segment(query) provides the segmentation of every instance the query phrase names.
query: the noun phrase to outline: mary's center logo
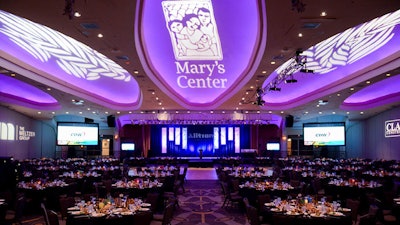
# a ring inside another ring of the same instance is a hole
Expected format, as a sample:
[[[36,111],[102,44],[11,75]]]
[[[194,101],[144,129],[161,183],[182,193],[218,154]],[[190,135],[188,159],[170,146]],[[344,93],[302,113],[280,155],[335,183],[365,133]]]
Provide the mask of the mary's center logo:
[[[213,11],[212,3],[209,1],[204,2],[194,1],[163,1],[162,4],[167,27],[169,31],[176,61],[177,60],[222,60],[223,56],[216,22]]]

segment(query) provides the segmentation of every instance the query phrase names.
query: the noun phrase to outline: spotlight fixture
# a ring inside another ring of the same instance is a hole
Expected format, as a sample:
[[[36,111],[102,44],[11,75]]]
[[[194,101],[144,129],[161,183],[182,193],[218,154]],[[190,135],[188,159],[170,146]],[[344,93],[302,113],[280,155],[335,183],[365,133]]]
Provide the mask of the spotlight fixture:
[[[295,79],[289,79],[285,80],[285,83],[297,83],[297,80]]]
[[[281,88],[275,87],[277,86],[273,86],[268,89],[271,91],[281,91]]]
[[[306,69],[307,68],[304,68],[300,69],[300,72],[305,73],[314,73],[314,70]]]

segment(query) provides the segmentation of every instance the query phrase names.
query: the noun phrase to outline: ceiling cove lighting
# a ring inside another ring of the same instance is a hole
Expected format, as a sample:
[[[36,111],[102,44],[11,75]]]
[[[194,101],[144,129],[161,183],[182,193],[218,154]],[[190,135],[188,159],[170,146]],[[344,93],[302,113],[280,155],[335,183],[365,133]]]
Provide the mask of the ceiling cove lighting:
[[[0,67],[16,67],[23,72],[18,74],[37,80],[42,80],[44,85],[53,86],[56,81],[55,89],[71,93],[80,98],[88,100],[108,108],[123,110],[132,110],[140,107],[142,99],[142,94],[138,84],[131,74],[119,65],[105,56],[86,45],[74,39],[48,27],[42,25],[0,10],[0,54],[5,59],[0,62]],[[30,67],[35,68],[36,73],[25,70]]]
[[[400,101],[400,91],[398,85],[400,82],[400,74],[393,76],[389,77],[381,81],[377,82],[365,87],[362,89],[346,98],[340,107],[341,109],[346,110],[363,110],[381,106],[393,103]]]
[[[304,70],[293,73],[298,82],[288,84],[282,83],[278,86],[282,88],[282,92],[270,92],[262,97],[265,102],[265,106],[272,110],[293,108],[305,103],[310,102],[331,94],[336,93],[338,88],[349,88],[358,85],[358,80],[367,80],[371,79],[371,74],[362,72],[368,68],[368,72],[376,70],[384,65],[387,70],[392,70],[398,67],[400,59],[400,45],[397,43],[400,38],[400,9],[391,13],[385,14],[370,21],[348,29],[329,38],[303,51],[301,55],[305,56],[307,60],[307,71]],[[292,58],[277,68],[274,72],[267,76],[262,86],[263,88],[267,88],[277,80],[282,78],[282,73],[291,65],[295,65]],[[316,76],[308,76],[299,72],[309,72],[312,71]],[[392,92],[398,89],[393,89]]]
[[[35,109],[44,110],[57,110],[61,109],[61,106],[56,99],[47,93],[38,88],[14,78],[0,73],[0,82],[1,86],[0,91],[1,101],[22,106]]]

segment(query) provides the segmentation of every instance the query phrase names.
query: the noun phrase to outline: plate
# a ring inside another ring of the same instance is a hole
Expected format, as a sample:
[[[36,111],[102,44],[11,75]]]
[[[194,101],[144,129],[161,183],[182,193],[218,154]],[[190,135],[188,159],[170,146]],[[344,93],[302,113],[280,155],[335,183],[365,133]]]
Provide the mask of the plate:
[[[400,201],[400,198],[394,198],[393,200],[397,202]]]
[[[73,215],[79,215],[83,213],[80,211],[71,211],[70,214]]]
[[[342,208],[341,211],[346,212],[350,212],[352,210],[348,208]]]
[[[294,212],[288,212],[284,214],[288,215],[292,215],[293,216],[300,215],[300,213]]]
[[[268,203],[263,204],[266,206],[272,206],[276,205],[272,202]]]
[[[74,207],[70,207],[66,209],[69,211],[76,211],[80,210],[80,208],[76,206]]]
[[[344,214],[340,212],[330,212],[329,215],[336,216],[343,216]]]
[[[143,203],[142,202],[141,207],[150,207],[152,205],[149,203]]]
[[[151,209],[147,208],[140,208],[139,211],[149,211]]]
[[[91,216],[94,217],[102,217],[106,215],[103,213],[92,213]]]
[[[279,212],[281,210],[277,208],[271,208],[270,211],[277,212]]]
[[[122,214],[120,215],[133,215],[133,212],[129,211],[125,211],[120,213]]]
[[[310,214],[311,217],[323,217],[323,215],[321,214],[318,215],[314,213]]]

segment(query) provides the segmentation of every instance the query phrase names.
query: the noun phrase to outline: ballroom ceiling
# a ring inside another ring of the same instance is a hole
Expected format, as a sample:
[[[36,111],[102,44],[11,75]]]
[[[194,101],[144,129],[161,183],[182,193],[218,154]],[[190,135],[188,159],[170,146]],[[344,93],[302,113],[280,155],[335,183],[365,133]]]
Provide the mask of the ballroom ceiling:
[[[284,116],[293,115],[296,121],[305,120],[328,115],[337,115],[346,117],[351,120],[362,120],[378,114],[391,108],[399,106],[399,102],[395,97],[393,101],[374,100],[385,104],[372,104],[368,107],[348,107],[340,108],[345,99],[366,87],[377,90],[383,90],[379,86],[369,87],[400,73],[400,69],[392,65],[386,65],[399,59],[398,54],[380,65],[362,68],[349,80],[336,84],[334,88],[325,88],[326,83],[321,89],[306,85],[294,86],[283,85],[279,92],[270,92],[264,82],[272,79],[275,70],[302,52],[332,36],[375,18],[400,9],[400,2],[396,0],[379,1],[373,0],[345,0],[333,1],[327,0],[313,1],[309,0],[297,1],[265,1],[266,21],[266,43],[259,61],[238,86],[234,88],[234,92],[222,97],[220,102],[199,107],[184,103],[172,92],[161,86],[159,80],[154,80],[143,60],[135,42],[139,38],[135,35],[137,2],[126,0],[45,0],[41,1],[1,0],[0,10],[22,17],[60,32],[92,48],[110,59],[126,71],[138,85],[141,92],[136,95],[141,99],[130,107],[121,106],[120,102],[109,101],[93,87],[85,90],[63,88],[69,84],[61,85],[62,81],[58,81],[57,85],[44,81],[41,76],[32,76],[36,69],[26,66],[22,68],[12,63],[5,56],[1,64],[0,73],[26,83],[48,94],[58,101],[60,107],[52,109],[40,109],[4,100],[4,94],[0,100],[0,104],[33,118],[48,119],[58,115],[76,115],[100,121],[106,121],[109,115],[134,117],[145,114],[157,114],[166,112],[170,114],[190,114],[195,117],[201,114],[228,114],[239,113],[253,115],[266,115],[271,114]],[[257,104],[257,92],[260,88],[264,91],[261,95],[266,100],[270,96],[277,99],[281,96],[289,95],[289,91],[296,89],[306,92],[310,89],[316,89],[320,94],[311,94],[304,97],[300,92],[301,99],[295,99],[295,103],[277,105]],[[310,77],[324,75],[310,74],[293,75],[301,85],[301,79],[309,83]],[[80,17],[69,16],[66,12],[80,12]],[[72,8],[68,8],[66,3],[72,3]],[[199,97],[208,93],[198,93]],[[392,83],[399,80],[394,78]],[[0,90],[4,87],[5,79]]]

